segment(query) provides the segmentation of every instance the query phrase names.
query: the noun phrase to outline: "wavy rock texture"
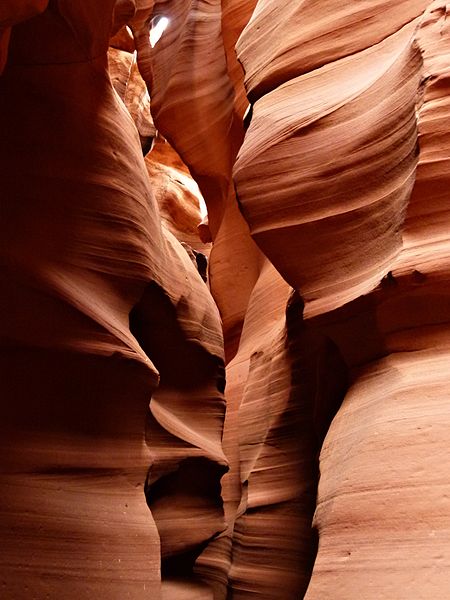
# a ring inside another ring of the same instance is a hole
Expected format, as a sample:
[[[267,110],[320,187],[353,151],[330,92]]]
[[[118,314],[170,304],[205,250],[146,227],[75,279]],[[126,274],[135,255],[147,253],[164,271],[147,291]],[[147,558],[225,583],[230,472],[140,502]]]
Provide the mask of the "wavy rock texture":
[[[7,66],[0,81],[2,220],[2,314],[9,317],[2,321],[2,396],[8,399],[1,407],[2,471],[1,549],[2,598],[124,598],[173,597],[176,582],[160,589],[161,546],[163,575],[180,574],[175,555],[196,555],[209,537],[224,528],[219,483],[226,464],[220,443],[224,410],[223,342],[218,313],[210,295],[183,247],[162,226],[132,119],[111,86],[105,61],[114,2],[81,2],[52,4],[44,14],[13,28]],[[173,530],[175,513],[198,521],[196,532]],[[169,366],[171,359],[181,365],[176,374]]]
[[[229,587],[233,598],[258,597],[287,599],[303,595],[308,584],[315,555],[315,537],[311,527],[311,518],[314,510],[317,479],[317,455],[322,438],[345,390],[346,368],[335,347],[323,337],[308,330],[302,321],[302,302],[289,288],[270,264],[266,263],[251,297],[238,354],[228,367],[230,391],[227,397],[238,396],[237,433],[239,443],[241,498],[235,519]]]
[[[401,0],[394,4],[387,0],[373,0],[361,3],[343,3],[336,0],[305,0],[284,6],[276,0],[259,0],[249,22],[237,44],[238,57],[244,67],[247,93],[252,102],[271,91],[283,83],[345,57],[355,54],[378,44],[420,15],[429,4],[429,0]]]
[[[211,251],[210,268],[210,287],[221,314],[224,337],[226,363],[233,359],[238,349],[240,337],[251,293],[259,276],[264,261],[264,257],[252,239],[248,227],[239,210],[235,192],[234,185],[230,185],[229,192],[222,220]],[[231,129],[228,135],[228,141],[233,161],[243,141],[245,132],[245,116],[249,106],[244,86],[244,73],[236,55],[235,44],[254,8],[255,0],[240,2],[233,0],[222,0],[222,35],[229,78],[234,90],[234,106]],[[228,176],[231,181],[231,173]]]
[[[288,281],[299,290],[305,300],[308,326],[332,339],[351,368],[351,387],[327,436],[321,455],[321,475],[315,521],[319,534],[319,550],[306,599],[446,597],[445,576],[448,560],[441,544],[447,534],[445,478],[439,457],[446,445],[444,397],[448,388],[447,358],[449,337],[448,225],[445,212],[447,141],[442,125],[446,115],[446,70],[441,58],[448,55],[447,6],[440,1],[432,4],[423,17],[419,15],[427,3],[408,3],[409,13],[392,6],[392,18],[377,26],[371,46],[367,44],[375,32],[376,14],[384,2],[360,7],[372,17],[365,23],[352,6],[344,7],[333,17],[333,29],[346,22],[345,34],[327,42],[326,22],[319,20],[308,30],[308,11],[313,2],[285,8],[276,20],[275,3],[260,2],[237,47],[246,71],[246,85],[253,105],[253,117],[234,170],[240,203],[254,239]],[[417,171],[416,123],[417,114],[421,149]],[[301,34],[294,33],[295,16],[302,21]],[[278,34],[278,44],[268,42]],[[260,185],[264,174],[268,186]]]
[[[2,254],[3,276],[2,314],[10,315],[2,324],[2,396],[9,400],[2,404],[2,594],[5,598],[114,596],[143,598],[159,590],[159,537],[144,499],[143,485],[149,462],[142,425],[151,392],[157,384],[158,374],[128,329],[128,313],[141,294],[161,235],[147,208],[148,184],[142,176],[142,161],[130,121],[111,89],[105,64],[109,24],[67,7],[60,12],[53,8],[13,29],[8,65],[0,81],[1,150],[3,209]],[[73,31],[84,41],[83,51],[95,57],[102,47],[102,54],[91,62],[67,63],[81,56]],[[102,3],[102,11],[111,14],[112,3]],[[127,185],[128,173],[133,173],[135,189]],[[91,43],[92,28],[102,42]],[[65,41],[64,45],[54,44],[55,36]],[[27,39],[37,40],[31,49]],[[90,143],[86,143],[86,131],[90,132]]]
[[[156,136],[156,131],[150,111],[150,99],[145,84],[140,76],[136,61],[136,53],[118,48],[110,47],[108,51],[108,60],[110,76],[115,89],[123,101],[135,124],[138,131],[144,155],[151,149],[154,139]]]
[[[209,231],[215,242],[210,259],[210,286],[222,317],[227,360],[235,355],[250,294],[259,272],[260,253],[248,234],[248,228],[238,211],[231,176],[231,168],[244,135],[242,116],[247,104],[244,98],[242,71],[232,47],[252,10],[252,3],[240,4],[238,11],[236,3],[226,2],[221,13],[221,2],[185,1],[143,3],[139,19],[135,18],[130,21],[136,40],[138,63],[151,95],[152,111],[157,128],[181,157],[199,186],[208,208]],[[170,19],[168,27],[153,49],[149,43],[149,19],[157,20],[162,15]]]
[[[162,223],[181,242],[194,251],[207,255],[210,251],[210,244],[201,243],[198,233],[198,226],[201,220],[200,204],[204,202],[197,185],[190,176],[187,168],[169,144],[157,133],[150,111],[150,100],[145,83],[140,75],[136,61],[136,53],[130,49],[130,43],[135,44],[133,39],[123,27],[112,39],[108,54],[109,73],[114,87],[126,106],[138,131],[148,173],[152,183],[152,190],[158,205]],[[203,266],[206,270],[206,255]]]
[[[287,82],[254,104],[252,121],[235,166],[234,175],[240,202],[254,239],[290,284],[300,290],[311,311],[329,310],[370,290],[387,272],[401,245],[400,228],[414,179],[416,155],[415,105],[421,65],[420,54],[413,44],[414,27],[410,26],[367,50]],[[261,177],[267,177],[267,187],[260,187]]]
[[[173,1],[142,3],[139,16],[129,21],[135,36],[140,71],[147,84],[151,98],[152,112],[157,128],[179,155],[198,184],[208,209],[209,234],[213,240],[217,240],[210,257],[210,286],[222,317],[227,360],[235,354],[250,293],[259,271],[260,254],[248,234],[248,229],[238,211],[231,176],[232,165],[243,138],[242,114],[245,109],[242,72],[232,47],[251,10],[251,2],[239,7],[238,12],[235,3],[228,3],[222,14],[220,1],[208,2],[201,0]],[[149,42],[149,29],[162,15],[171,20],[161,38],[152,49]],[[231,282],[238,291],[237,295],[232,291]],[[232,253],[227,249],[231,246],[236,247]]]
[[[226,468],[226,460],[221,447],[221,439],[224,411],[223,392],[224,388],[223,343],[217,311],[200,277],[191,275],[193,267],[188,255],[170,234],[166,233],[168,255],[173,254],[177,268],[171,275],[169,296],[162,295],[155,284],[149,285],[140,301],[134,308],[130,317],[131,327],[147,354],[158,367],[161,382],[152,397],[147,432],[148,443],[153,460],[147,483],[147,499],[160,533],[163,575],[178,575],[190,572],[192,564],[203,543],[224,528],[219,481]],[[197,524],[194,529],[184,526],[187,518]],[[173,370],[173,360],[178,368]],[[178,277],[184,270],[185,276]]]
[[[181,242],[193,249],[202,253],[205,257],[209,254],[211,244],[202,242],[199,238],[198,227],[201,220],[200,206],[201,196],[192,179],[181,171],[165,164],[152,160],[153,152],[146,156],[146,165],[160,212],[162,223]]]
[[[244,86],[244,74],[242,65],[238,62],[235,47],[236,43],[252,14],[256,4],[256,0],[222,0],[222,33],[229,75],[235,90],[235,98],[234,105],[237,119],[242,120],[247,109],[248,102]]]
[[[255,0],[88,0],[37,2],[3,2],[0,18],[0,171],[2,198],[2,279],[0,444],[2,457],[0,514],[2,598],[123,598],[165,600],[300,600],[447,600],[449,561],[449,487],[447,471],[450,328],[448,195],[450,170],[449,102],[450,5],[442,0],[339,2]],[[162,15],[170,20],[160,40],[151,48],[149,33]]]
[[[203,0],[171,0],[154,2],[153,10],[148,14],[154,18],[164,15],[170,19],[169,25],[157,44],[151,49],[148,33],[148,24],[140,28],[134,26],[139,65],[142,76],[147,83],[152,101],[152,112],[158,129],[177,151],[197,182],[209,208],[211,230],[214,238],[220,223],[228,193],[232,160],[228,137],[232,121],[232,88],[227,73],[225,57],[221,34],[221,8],[220,1],[207,2]]]
[[[448,68],[443,66],[442,59],[450,51],[446,3],[434,2],[424,16],[417,37],[424,59],[425,86],[418,121],[421,151],[415,184],[404,225],[404,247],[393,265],[391,277],[373,295],[371,313],[385,357],[355,371],[354,382],[322,449],[321,466],[322,475],[315,520],[319,528],[321,541],[316,566],[307,598],[346,598],[356,596],[367,598],[445,598],[447,594],[448,549],[444,541],[448,536],[448,484],[442,460],[448,446],[446,401],[449,387],[448,357],[450,349],[449,254],[444,190],[448,187],[448,142],[441,126],[448,110],[447,90]]]
[[[237,352],[243,325],[251,293],[258,279],[264,260],[264,256],[250,236],[248,227],[239,210],[234,193],[230,195],[219,231],[212,247],[209,266],[210,281],[211,291],[217,304],[221,314],[224,336],[226,363],[230,362]]]

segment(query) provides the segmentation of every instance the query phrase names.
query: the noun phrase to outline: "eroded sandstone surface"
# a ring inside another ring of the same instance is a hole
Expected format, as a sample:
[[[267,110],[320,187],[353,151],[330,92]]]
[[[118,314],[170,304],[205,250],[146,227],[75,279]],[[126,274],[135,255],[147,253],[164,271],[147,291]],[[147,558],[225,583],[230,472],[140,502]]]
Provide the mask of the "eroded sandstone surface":
[[[245,600],[447,600],[450,593],[450,225],[450,4],[440,0],[369,0],[365,2],[249,0],[4,0],[0,8],[1,387],[0,420],[0,598],[7,600]]]

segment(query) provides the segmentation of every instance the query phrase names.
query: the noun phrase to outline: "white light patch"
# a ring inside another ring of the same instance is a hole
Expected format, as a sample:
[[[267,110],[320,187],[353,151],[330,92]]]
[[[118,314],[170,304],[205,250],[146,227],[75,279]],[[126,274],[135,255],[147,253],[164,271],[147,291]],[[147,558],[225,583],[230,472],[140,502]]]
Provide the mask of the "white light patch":
[[[169,18],[165,17],[156,18],[152,22],[152,26],[149,34],[150,44],[152,48],[155,46],[160,39],[163,33],[166,29],[169,23]]]
[[[202,195],[200,193],[198,197],[200,208],[200,212],[202,220],[204,220],[208,214],[208,212],[207,207]]]
[[[191,177],[180,171],[173,169],[176,173],[176,179],[190,191],[197,199],[199,203],[199,207],[201,219],[205,219],[208,214],[207,207],[199,188],[197,183]]]
[[[195,195],[199,203],[200,215],[202,220],[205,219],[208,214],[207,206],[198,186],[198,184],[190,177],[183,174],[179,173],[182,177],[183,184],[187,187],[192,194]]]

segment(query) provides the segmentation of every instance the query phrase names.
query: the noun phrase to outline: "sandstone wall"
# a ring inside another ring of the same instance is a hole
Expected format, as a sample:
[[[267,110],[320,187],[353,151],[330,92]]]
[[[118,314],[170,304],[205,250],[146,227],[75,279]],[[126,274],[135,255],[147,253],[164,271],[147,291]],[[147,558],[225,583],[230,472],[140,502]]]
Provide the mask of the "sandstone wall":
[[[450,506],[447,462],[450,388],[449,133],[449,5],[441,0],[371,0],[367,2],[248,0],[75,0],[3,2],[0,12],[0,153],[2,302],[1,321],[1,496],[0,510],[2,597],[7,600],[79,598],[179,600],[353,600],[447,600],[448,592]],[[169,23],[156,43],[148,36],[163,16]]]

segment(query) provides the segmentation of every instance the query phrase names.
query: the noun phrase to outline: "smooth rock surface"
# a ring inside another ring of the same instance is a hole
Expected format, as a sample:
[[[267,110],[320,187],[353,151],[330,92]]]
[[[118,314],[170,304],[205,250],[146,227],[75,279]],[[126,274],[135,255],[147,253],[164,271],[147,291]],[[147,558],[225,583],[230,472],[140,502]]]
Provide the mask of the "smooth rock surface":
[[[449,502],[450,278],[449,221],[450,5],[442,0],[367,0],[363,2],[251,0],[5,0],[0,7],[0,308],[0,598],[7,600],[125,600],[447,600],[449,596]]]

